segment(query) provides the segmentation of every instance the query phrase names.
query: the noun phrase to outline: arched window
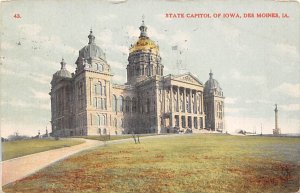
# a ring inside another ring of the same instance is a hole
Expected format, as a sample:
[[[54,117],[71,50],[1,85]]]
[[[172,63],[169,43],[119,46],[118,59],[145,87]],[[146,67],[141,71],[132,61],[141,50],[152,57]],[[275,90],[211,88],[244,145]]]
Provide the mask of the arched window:
[[[147,108],[146,106],[147,110],[146,108],[146,113],[148,113],[149,115],[150,111],[150,100],[151,99],[147,98],[147,103],[146,101],[147,104]]]
[[[100,126],[105,126],[106,125],[105,116],[103,115],[99,115],[100,119],[99,117],[100,121]]]
[[[98,63],[96,63],[96,70],[101,72],[102,70],[103,72],[103,65]]]
[[[126,112],[130,112],[131,101],[130,97],[127,96],[125,100],[125,110]]]
[[[112,98],[112,107],[114,112],[117,112],[117,99],[115,95],[113,95]]]
[[[97,108],[100,109],[100,108],[103,109],[101,108],[102,104],[102,98],[97,98]]]
[[[120,121],[120,124],[118,124],[122,127],[120,128],[124,128],[124,120],[122,118]]]
[[[94,84],[94,93],[98,95],[102,95],[102,86],[101,82],[97,82],[99,83]]]
[[[113,126],[116,128],[117,128],[117,120],[118,119],[114,118]]]
[[[96,126],[100,125],[100,119],[99,115],[93,115],[92,118],[92,124],[94,125],[98,125]]]
[[[132,112],[136,112],[137,108],[137,102],[136,98],[132,98]]]
[[[124,100],[123,96],[119,96],[118,99],[117,108],[118,112],[123,112],[123,106]]]

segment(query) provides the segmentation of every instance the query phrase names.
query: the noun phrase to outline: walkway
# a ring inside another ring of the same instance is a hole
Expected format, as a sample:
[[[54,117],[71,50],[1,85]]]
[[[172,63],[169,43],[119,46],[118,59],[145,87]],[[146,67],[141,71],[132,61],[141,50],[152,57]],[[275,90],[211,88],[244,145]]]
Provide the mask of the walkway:
[[[103,145],[103,142],[97,140],[93,140],[81,139],[86,141],[81,144],[69,147],[61,148],[42,152],[24,156],[8,160],[1,162],[2,174],[2,186],[15,181],[23,178],[53,163],[66,158],[67,157],[74,154],[91,148]]]

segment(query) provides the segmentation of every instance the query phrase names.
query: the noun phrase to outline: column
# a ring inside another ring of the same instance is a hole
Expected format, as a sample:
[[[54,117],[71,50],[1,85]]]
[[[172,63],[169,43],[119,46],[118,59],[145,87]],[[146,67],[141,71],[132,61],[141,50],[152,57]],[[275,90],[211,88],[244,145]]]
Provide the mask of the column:
[[[165,102],[166,98],[165,93],[165,89],[163,85],[162,94],[162,104],[163,102],[162,107],[163,107],[162,112],[165,113],[166,112],[165,109]],[[164,83],[163,82],[163,84],[164,84]]]
[[[181,115],[177,115],[179,116],[179,123],[178,127],[181,128],[182,128]]]
[[[183,88],[183,111],[185,114],[186,110],[186,88]]]
[[[172,113],[174,108],[173,107],[173,87],[171,84],[170,89],[170,110]]]
[[[203,100],[204,102],[203,97],[203,92],[200,92],[200,101],[201,99],[200,105],[200,109],[202,115],[203,113],[204,104]]]
[[[184,115],[185,119],[185,127],[188,128],[188,117],[185,113],[185,117]]]
[[[191,114],[192,110],[192,89],[190,89],[189,98],[189,108],[188,112],[190,112]]]
[[[177,107],[176,112],[178,110],[179,113],[180,100],[179,95],[179,86],[177,86]]]
[[[93,102],[92,97],[92,89],[93,91],[92,83],[92,79],[90,76],[89,80],[89,84],[90,90],[89,88],[90,92],[89,95],[90,93],[90,106],[92,106],[92,100]]]
[[[198,102],[197,104],[197,90],[193,90],[195,91],[194,100],[193,111],[195,112],[192,113],[197,114],[198,113],[197,106]],[[196,111],[194,111],[194,110],[195,110]]]
[[[106,95],[107,109],[113,110],[112,109],[112,96],[110,90],[110,83],[109,85],[110,82],[109,81],[105,81],[106,88],[105,86],[106,91]]]

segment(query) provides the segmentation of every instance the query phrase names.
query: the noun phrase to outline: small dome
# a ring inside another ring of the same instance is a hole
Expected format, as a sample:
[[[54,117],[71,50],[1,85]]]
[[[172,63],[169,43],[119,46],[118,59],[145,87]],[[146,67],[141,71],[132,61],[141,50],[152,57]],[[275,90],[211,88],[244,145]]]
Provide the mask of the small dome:
[[[213,93],[220,96],[223,96],[222,87],[221,89],[220,85],[217,80],[213,79],[213,73],[211,72],[209,73],[210,77],[209,80],[206,81],[204,88],[204,93],[207,94]]]
[[[54,74],[53,77],[53,78],[57,77],[64,78],[72,78],[72,76],[70,72],[66,69],[66,62],[64,60],[63,58],[60,64],[61,64],[61,69]]]
[[[142,24],[139,29],[140,29],[140,33],[139,40],[130,48],[130,52],[141,51],[141,50],[145,51],[150,50],[155,53],[157,53],[159,52],[159,48],[155,43],[154,41],[150,39],[147,35],[147,28],[144,23],[144,21],[142,21]]]
[[[105,61],[106,59],[105,54],[101,48],[95,44],[95,35],[94,37],[93,33],[91,29],[89,36],[88,35],[89,41],[88,45],[82,48],[79,52],[79,58],[89,59],[90,58],[99,58]]]

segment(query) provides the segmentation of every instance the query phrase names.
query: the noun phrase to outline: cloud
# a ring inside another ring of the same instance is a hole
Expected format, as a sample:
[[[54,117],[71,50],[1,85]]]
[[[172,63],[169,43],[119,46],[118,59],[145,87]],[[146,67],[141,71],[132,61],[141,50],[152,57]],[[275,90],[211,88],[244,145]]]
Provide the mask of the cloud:
[[[124,84],[125,81],[126,83],[126,76],[115,75],[112,77],[113,81],[114,82],[115,82],[119,83]]]
[[[148,26],[148,36],[154,39],[161,40],[165,40],[166,38],[166,36],[160,32],[157,31],[155,27],[151,26]]]
[[[125,65],[122,64],[122,63],[115,61],[110,61],[109,59],[108,63],[111,67],[113,71],[115,69],[124,70],[125,67],[126,69]]]
[[[120,54],[121,53],[122,55],[127,57],[129,53],[129,48],[123,45],[111,44],[105,44],[107,45],[102,45],[104,46],[111,51],[108,52],[112,52],[112,51],[116,52]]]
[[[245,103],[247,104],[251,104],[255,103],[260,104],[273,104],[273,101],[267,100],[258,99],[258,100],[247,99],[246,101],[245,99]]]
[[[2,71],[1,69],[0,74],[4,75],[13,76],[20,78],[29,79],[35,81],[36,83],[45,84],[49,85],[52,78],[51,77],[51,76],[45,74],[30,72],[28,75],[26,72],[22,71],[22,73],[20,73],[16,71],[11,70],[7,68],[2,68]]]
[[[285,58],[293,57],[294,58],[299,59],[299,51],[297,47],[292,45],[281,43],[280,44],[276,44],[276,47],[275,47],[280,54],[284,55]]]
[[[279,108],[281,107],[284,111],[300,111],[300,104],[290,104],[288,105],[281,105]]]
[[[34,38],[42,31],[42,27],[40,25],[34,24],[21,24],[20,26],[19,24],[19,29],[21,33],[22,33],[26,36],[29,37]]]
[[[239,37],[241,33],[239,29],[233,25],[231,25],[222,21],[217,21],[213,24],[215,25],[215,29],[218,29],[224,38],[228,43],[232,43],[234,41]]]
[[[21,108],[30,108],[42,110],[50,110],[50,102],[49,98],[48,100],[45,104],[45,102],[42,103],[34,101],[35,102],[27,102],[23,100],[19,99],[11,99],[9,100],[5,100],[7,101],[2,100],[0,104],[2,105],[0,106],[7,105],[8,105],[12,107]],[[39,93],[34,97],[45,97],[40,94]]]
[[[10,50],[14,48],[14,47],[11,43],[4,41],[1,43],[1,50]]]
[[[111,30],[107,29],[104,30],[99,33],[100,34],[95,36],[101,41],[99,42],[102,42],[104,44],[108,44],[112,42],[113,38],[113,34]]]
[[[171,46],[173,46],[178,45],[180,49],[181,48],[187,49],[189,47],[189,43],[191,40],[191,36],[189,32],[185,32],[180,30],[179,31],[175,31],[173,35],[171,37],[171,42],[170,40]]]
[[[32,107],[32,104],[31,104],[19,99],[11,99],[13,100],[8,100],[6,101],[2,100],[1,102],[1,106],[4,105],[9,105],[15,107],[25,108]]]
[[[158,21],[164,24],[169,21],[174,20],[172,18],[168,17],[165,16],[165,13],[162,13],[154,15],[154,17],[156,20],[157,21]]]
[[[240,74],[242,73],[235,69],[234,69],[229,72],[229,77],[231,77],[233,79],[241,81],[250,82],[255,82],[257,84],[264,84],[266,81],[266,77],[262,76],[254,75],[250,75]]]
[[[31,89],[32,94],[33,92],[33,97],[36,99],[45,101],[49,101],[50,99],[50,95],[48,93],[44,92],[37,91],[33,89]]]
[[[113,14],[103,15],[102,13],[101,16],[97,17],[98,22],[102,23],[100,22],[105,22],[113,20],[117,18],[117,15]],[[109,0],[110,2],[115,1],[113,2],[118,1],[119,3],[119,1],[123,2],[127,0]]]
[[[235,104],[237,100],[237,98],[233,98],[227,97],[225,99],[225,103],[228,104]]]
[[[273,90],[276,91],[277,91],[281,93],[295,98],[299,98],[300,96],[300,84],[283,83],[282,84],[278,86],[278,87]]]
[[[245,109],[241,108],[238,108],[226,107],[225,105],[225,111],[224,109],[225,113],[238,113],[242,111],[243,110]]]
[[[42,74],[31,73],[29,77],[30,79],[38,83],[43,84],[50,84],[51,78],[52,80],[51,76],[46,75]]]
[[[61,39],[62,38],[56,35],[42,35],[42,27],[36,24],[23,24],[18,26],[21,33],[22,39],[25,41],[29,41],[32,46],[32,48],[37,48],[35,49],[39,51],[42,50],[50,51],[49,50],[58,52],[63,55],[67,55],[70,54],[74,55],[77,54],[77,50],[70,46],[65,44]]]
[[[136,41],[139,36],[140,32],[138,28],[136,26],[128,25],[129,26],[125,26],[125,32],[127,35],[129,39],[134,40]]]

